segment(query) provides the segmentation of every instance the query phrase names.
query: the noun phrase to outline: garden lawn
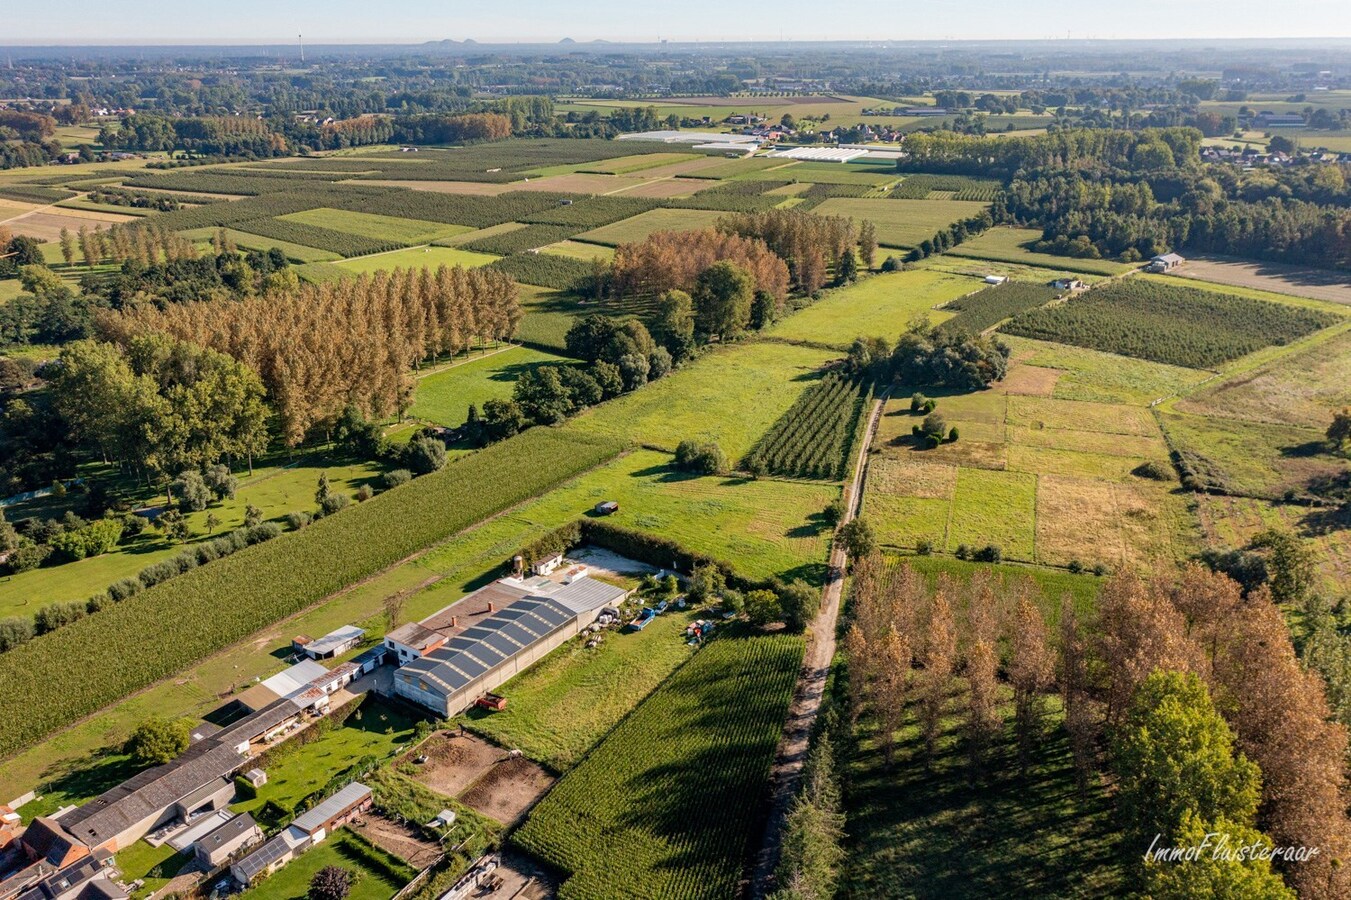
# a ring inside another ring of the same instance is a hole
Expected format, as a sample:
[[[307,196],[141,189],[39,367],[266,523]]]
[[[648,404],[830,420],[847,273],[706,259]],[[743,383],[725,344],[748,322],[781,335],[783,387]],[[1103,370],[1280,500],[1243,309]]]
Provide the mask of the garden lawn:
[[[510,697],[507,709],[494,714],[472,709],[467,715],[468,727],[490,738],[502,746],[520,749],[525,755],[561,772],[570,768],[616,724],[690,656],[692,650],[684,640],[684,629],[694,614],[678,612],[673,608],[640,632],[608,632],[600,646],[592,650],[571,641],[521,675],[506,683],[498,692]]]
[[[803,390],[820,377],[820,367],[835,354],[829,351],[757,341],[715,349],[657,382],[579,415],[567,426],[578,431],[623,438],[673,451],[682,439],[716,441],[730,460],[739,460],[780,415],[791,406]]]
[[[474,231],[472,227],[367,213],[338,210],[323,207],[284,215],[278,218],[308,225],[330,229],[382,241],[389,241],[406,244],[423,244]]]
[[[846,350],[855,338],[881,336],[891,342],[904,331],[909,322],[917,316],[925,316],[934,324],[950,319],[953,313],[935,308],[982,286],[974,279],[927,270],[913,270],[871,276],[845,288],[828,292],[823,299],[775,324],[768,334],[776,338],[824,343]]]
[[[339,832],[306,852],[244,893],[248,900],[306,900],[311,880],[320,869],[332,865],[354,870],[358,876],[345,900],[388,900],[416,875],[414,870],[387,856],[382,866],[371,858],[371,850],[343,831]],[[385,868],[391,863],[395,868],[393,873]],[[396,871],[399,877],[391,877]]]
[[[974,201],[831,198],[817,206],[812,212],[821,215],[836,215],[861,220],[872,220],[876,226],[879,243],[885,247],[906,249],[914,247],[956,221],[972,217],[989,208],[989,204]]]
[[[365,757],[390,757],[413,738],[415,721],[404,707],[395,707],[371,694],[350,702],[363,704],[340,725],[331,727],[304,743],[300,742],[302,735],[280,745],[270,753],[265,763],[268,782],[258,789],[256,797],[232,804],[232,810],[252,813],[268,830],[283,825],[297,810],[300,802],[322,790],[334,779]],[[268,812],[281,813],[275,821]]]
[[[399,268],[437,268],[441,266],[462,266],[470,268],[486,265],[496,260],[496,256],[448,247],[431,246],[413,248],[346,259],[333,264],[337,267],[356,274],[389,271]]]
[[[470,404],[476,405],[481,413],[483,403],[490,399],[509,399],[520,375],[544,365],[570,364],[573,360],[525,347],[507,346],[484,357],[467,359],[418,379],[410,414],[417,418],[449,427],[458,427],[465,422]]]

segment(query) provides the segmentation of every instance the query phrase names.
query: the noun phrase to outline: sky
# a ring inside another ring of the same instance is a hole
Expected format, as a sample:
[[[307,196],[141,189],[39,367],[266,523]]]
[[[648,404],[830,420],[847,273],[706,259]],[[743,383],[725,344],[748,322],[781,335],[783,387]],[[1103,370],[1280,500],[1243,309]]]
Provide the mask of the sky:
[[[294,42],[302,32],[306,43],[418,43],[431,40],[472,38],[481,42],[553,42],[562,38],[640,41],[668,40],[942,40],[946,39],[1351,37],[1351,3],[1346,0],[1291,0],[1277,4],[1245,0],[946,0],[833,3],[820,0],[682,0],[678,3],[625,0],[508,0],[502,3],[422,0],[234,0],[212,3],[177,0],[64,0],[46,3],[18,3],[0,31],[0,44],[278,44]]]

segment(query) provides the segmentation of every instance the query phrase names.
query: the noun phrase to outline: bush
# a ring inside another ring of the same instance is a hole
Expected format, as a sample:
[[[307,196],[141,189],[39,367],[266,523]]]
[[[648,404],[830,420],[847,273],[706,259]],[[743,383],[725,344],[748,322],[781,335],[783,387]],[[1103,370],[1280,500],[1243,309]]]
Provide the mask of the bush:
[[[716,442],[702,443],[687,439],[680,442],[675,453],[675,466],[684,470],[706,475],[722,474],[729,470],[729,464],[726,456]]]
[[[919,392],[912,393],[910,405],[910,412],[913,414],[919,414],[925,410],[930,401],[925,395]]]
[[[324,516],[331,515],[344,509],[351,504],[351,498],[344,494],[331,494],[324,498],[320,506],[320,510]]]
[[[313,520],[312,515],[306,511],[293,511],[284,516],[288,526],[292,531],[296,531],[309,525]]]
[[[131,539],[140,535],[150,523],[146,517],[130,513],[122,517],[123,529],[122,534],[123,540]]]
[[[143,588],[142,582],[134,578],[125,578],[111,584],[108,588],[108,592],[114,601],[120,602],[140,592]]]
[[[78,560],[99,555],[110,550],[118,544],[123,532],[123,520],[114,518],[112,519],[101,519],[80,528],[64,531],[51,539],[52,548],[70,560]]]
[[[1108,566],[1100,562],[1094,565],[1092,571],[1095,576],[1102,577],[1106,576],[1109,572]]]
[[[247,544],[252,545],[269,541],[281,535],[282,529],[279,523],[273,522],[263,522],[248,529],[246,533]],[[343,506],[347,505],[345,495],[344,500]]]
[[[1072,559],[1067,566],[1068,571],[1073,574],[1082,574],[1084,570],[1084,565],[1077,559]]]
[[[36,632],[33,622],[27,618],[15,617],[8,617],[0,620],[0,652],[5,652],[31,640]]]
[[[832,527],[837,526],[844,518],[846,510],[846,505],[843,498],[836,498],[827,505],[823,512],[823,517],[828,525]]]
[[[971,553],[969,546],[963,543],[958,545],[954,553],[955,557],[960,560],[966,560],[970,559]]]
[[[1159,463],[1154,461],[1146,461],[1133,469],[1132,474],[1141,478],[1158,481],[1165,481],[1170,480],[1171,476],[1170,472],[1166,467]]]
[[[373,487],[369,484],[363,484],[354,495],[357,502],[364,502],[373,498],[375,493]]]
[[[979,562],[998,563],[1002,561],[1002,549],[997,545],[990,544],[978,550],[972,555],[972,559]]]
[[[757,625],[766,625],[780,620],[783,614],[779,599],[774,592],[762,589],[749,592],[744,598],[744,608],[750,622]]]
[[[947,438],[947,442],[952,443],[959,441],[959,431],[956,426],[952,426],[949,431]]]
[[[56,630],[82,618],[87,614],[86,603],[79,601],[71,601],[50,604],[39,609],[35,615],[34,622],[37,634],[45,634]]]
[[[144,587],[149,588],[166,581],[181,573],[179,568],[170,561],[161,561],[145,568],[137,576]]]
[[[799,578],[789,583],[776,585],[776,592],[784,620],[790,628],[800,630],[806,627],[816,616],[819,611],[821,596],[821,591]]]
[[[96,613],[112,605],[113,601],[107,592],[100,592],[89,597],[85,604],[86,612],[90,614]]]
[[[927,556],[932,554],[934,549],[934,542],[926,538],[917,539],[916,546],[916,554],[922,556]]]
[[[382,477],[382,481],[386,489],[391,489],[407,483],[412,480],[413,476],[411,470],[400,468],[385,472]]]
[[[446,464],[447,458],[445,444],[438,439],[426,436],[417,436],[406,445],[401,455],[401,460],[406,468],[416,475],[425,475],[439,470]]]

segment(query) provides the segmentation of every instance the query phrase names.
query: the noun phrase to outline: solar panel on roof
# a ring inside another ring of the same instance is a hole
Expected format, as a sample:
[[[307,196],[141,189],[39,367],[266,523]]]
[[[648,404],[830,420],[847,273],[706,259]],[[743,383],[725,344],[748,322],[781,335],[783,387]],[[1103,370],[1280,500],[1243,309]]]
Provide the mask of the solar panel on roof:
[[[459,671],[443,665],[438,668],[438,677],[442,679],[449,687],[451,691],[457,691],[469,684],[471,679]]]
[[[465,651],[465,655],[471,656],[475,659],[480,661],[489,667],[495,666],[514,654],[515,650],[503,651],[486,640]],[[498,635],[491,635],[490,639]]]
[[[443,652],[459,652],[471,647],[477,642],[473,639],[461,636],[456,637],[444,645],[445,649]]]
[[[464,630],[459,637],[475,641],[479,641],[483,639],[494,631],[482,623],[471,628]]]
[[[538,637],[530,631],[521,627],[519,624],[511,623],[505,626],[501,631],[501,635],[510,639],[522,647],[528,646]]]
[[[488,670],[488,666],[468,654],[459,654],[453,660],[447,661],[453,666],[472,678],[476,678],[483,674]]]
[[[513,655],[521,649],[520,645],[502,633],[499,632],[492,635],[485,640],[485,644],[497,651],[505,658]]]

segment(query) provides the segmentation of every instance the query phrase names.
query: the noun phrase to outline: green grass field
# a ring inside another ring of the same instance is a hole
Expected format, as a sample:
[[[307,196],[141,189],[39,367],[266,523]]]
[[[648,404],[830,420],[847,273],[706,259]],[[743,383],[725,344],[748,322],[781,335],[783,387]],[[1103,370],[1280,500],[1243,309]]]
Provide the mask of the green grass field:
[[[784,412],[807,386],[819,377],[819,367],[833,355],[830,351],[763,343],[751,343],[712,350],[699,360],[642,389],[579,415],[569,427],[585,432],[626,438],[672,451],[685,438],[716,441],[731,460],[740,459],[767,428]]]
[[[362,705],[339,726],[323,723],[324,732],[302,744],[297,738],[282,744],[272,751],[266,761],[267,783],[257,790],[257,797],[233,803],[232,808],[237,812],[250,812],[268,830],[284,824],[302,801],[318,792],[362,758],[391,756],[413,739],[415,721],[404,707],[396,707],[371,694],[358,701]],[[276,821],[270,820],[264,809],[270,803],[285,813]]]
[[[385,867],[371,859],[370,849],[342,831],[306,852],[244,893],[250,900],[305,900],[311,879],[322,868],[333,864],[354,871],[359,875],[345,900],[388,900],[417,874],[411,868],[387,857],[385,863],[394,862],[394,872],[385,871]]]
[[[1104,275],[1116,275],[1135,267],[1134,265],[1106,260],[1081,259],[1035,252],[1028,248],[1030,244],[1041,239],[1041,230],[997,226],[947,251],[947,255],[1045,267],[1056,270]]]
[[[524,347],[508,347],[480,358],[472,358],[419,378],[409,414],[417,418],[450,427],[463,425],[471,403],[481,408],[486,399],[510,399],[516,381],[523,372],[545,365],[564,364],[572,361],[566,358]]]
[[[406,244],[423,244],[467,233],[474,230],[470,227],[366,213],[321,208],[283,215],[279,219],[330,229],[383,241],[391,241]]]
[[[347,259],[333,265],[355,274],[389,271],[399,268],[437,268],[441,266],[461,266],[472,268],[485,265],[494,261],[499,257],[448,247],[432,246],[428,247],[415,247],[397,251]]]
[[[241,525],[247,505],[260,507],[268,519],[280,519],[292,510],[312,510],[316,482],[321,472],[326,472],[336,490],[353,493],[363,484],[375,481],[384,468],[377,464],[337,461],[320,457],[304,457],[294,463],[280,461],[272,465],[256,467],[252,479],[245,472],[237,473],[240,485],[235,498],[200,512],[187,513],[185,517],[196,541],[208,540],[206,520],[210,514],[221,522],[215,534]],[[171,542],[154,528],[147,528],[140,536],[104,555],[0,577],[0,617],[11,615],[31,616],[39,607],[55,601],[83,600],[121,578],[134,576],[143,568],[181,552],[182,546]],[[10,522],[30,515],[59,518],[62,510],[48,502],[37,501],[5,510]],[[163,502],[163,495],[150,495],[140,498],[151,504]]]
[[[1140,406],[1192,389],[1212,376],[1208,372],[1131,358],[1089,349],[1000,334],[1000,339],[1011,347],[1015,355],[1030,364],[1059,371],[1052,396],[1059,399],[1114,403]]]
[[[566,240],[543,248],[542,252],[554,255],[563,256],[588,262],[596,258],[608,262],[614,259],[614,249],[608,246],[571,240]]]
[[[654,209],[578,235],[576,240],[611,246],[642,241],[657,231],[678,231],[699,230],[710,227],[725,213],[715,211],[683,209]]]
[[[580,165],[577,171],[593,172],[603,174],[624,175],[679,162],[704,158],[700,153],[658,152],[613,158],[596,163]]]
[[[524,754],[558,771],[566,771],[692,654],[684,639],[684,628],[694,615],[672,610],[638,633],[609,633],[599,648],[587,649],[575,643],[568,644],[525,673],[511,680],[498,691],[510,698],[507,709],[497,713],[470,712],[466,717],[470,728],[493,739],[499,745],[521,749]]]
[[[952,317],[952,313],[935,308],[984,285],[976,280],[927,270],[913,270],[872,276],[846,288],[829,292],[823,299],[775,324],[768,334],[777,338],[825,343],[846,350],[855,338],[861,336],[882,336],[893,342],[913,318],[923,315],[936,324]]]
[[[859,220],[872,220],[876,225],[879,242],[882,246],[905,249],[916,246],[940,230],[959,220],[977,215],[988,208],[989,204],[971,201],[941,200],[908,200],[831,198],[822,203],[813,210],[816,214],[845,216]]]

